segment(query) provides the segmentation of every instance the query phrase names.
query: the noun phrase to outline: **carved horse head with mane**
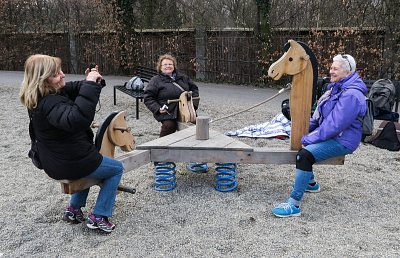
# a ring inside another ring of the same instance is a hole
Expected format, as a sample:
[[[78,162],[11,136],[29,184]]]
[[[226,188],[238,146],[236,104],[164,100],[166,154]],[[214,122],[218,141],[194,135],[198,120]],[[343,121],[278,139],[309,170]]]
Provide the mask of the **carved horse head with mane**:
[[[133,136],[131,133],[131,128],[127,126],[126,119],[126,114],[125,110],[120,112],[114,112],[109,115],[99,127],[96,134],[95,141],[95,145],[99,152],[104,155],[113,158],[115,151],[115,147],[118,146],[124,151],[130,151],[134,150],[135,146],[135,141]]]
[[[317,77],[317,64],[315,56],[309,48],[303,43],[292,40],[289,40],[284,48],[286,52],[275,62],[269,67],[268,74],[273,80],[279,80],[284,75],[292,75],[292,88],[290,94],[290,112],[292,125],[291,132],[291,150],[298,150],[302,147],[300,142],[303,135],[308,133],[312,102],[313,95],[313,88],[315,89]]]

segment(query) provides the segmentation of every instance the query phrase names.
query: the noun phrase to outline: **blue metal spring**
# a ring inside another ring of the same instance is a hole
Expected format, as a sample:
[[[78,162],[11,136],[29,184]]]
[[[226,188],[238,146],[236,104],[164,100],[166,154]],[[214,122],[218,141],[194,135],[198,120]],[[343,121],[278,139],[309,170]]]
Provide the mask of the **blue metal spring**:
[[[216,163],[216,167],[215,170],[217,174],[215,176],[216,181],[215,182],[215,188],[217,191],[224,192],[228,192],[236,189],[237,187],[237,183],[236,179],[237,169],[236,171],[237,165],[234,163]]]
[[[154,162],[155,167],[154,170],[155,171],[154,178],[154,189],[158,191],[168,191],[173,190],[176,186],[176,164],[173,162],[164,162],[166,163],[158,162]]]
[[[187,166],[188,170],[191,170],[189,171],[196,173],[203,172],[205,172],[203,173],[208,172],[208,164],[206,163],[189,163]]]

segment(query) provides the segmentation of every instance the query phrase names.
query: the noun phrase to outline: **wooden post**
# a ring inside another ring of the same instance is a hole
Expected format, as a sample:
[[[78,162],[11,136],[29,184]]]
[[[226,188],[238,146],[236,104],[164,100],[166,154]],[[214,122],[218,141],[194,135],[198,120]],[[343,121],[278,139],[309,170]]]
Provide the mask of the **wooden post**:
[[[297,42],[293,40],[289,40],[290,47],[286,51],[281,58],[271,65],[267,74],[275,80],[279,80],[284,74],[293,75],[290,97],[291,135],[290,133],[291,143],[291,150],[297,150],[301,149],[301,137],[309,132],[309,123],[311,112],[311,107],[313,83],[313,77],[314,73],[310,58],[305,49]]]
[[[210,118],[207,116],[200,116],[196,118],[196,139],[199,140],[208,140],[209,138],[209,124]]]
[[[292,83],[292,88],[290,94],[290,113],[292,118],[290,139],[291,141],[291,150],[300,150],[302,146],[301,145],[301,140],[302,136],[308,133],[309,129],[309,124],[311,112],[312,87],[313,83],[312,71],[311,62],[305,62],[307,65],[306,69],[299,74],[293,76]]]

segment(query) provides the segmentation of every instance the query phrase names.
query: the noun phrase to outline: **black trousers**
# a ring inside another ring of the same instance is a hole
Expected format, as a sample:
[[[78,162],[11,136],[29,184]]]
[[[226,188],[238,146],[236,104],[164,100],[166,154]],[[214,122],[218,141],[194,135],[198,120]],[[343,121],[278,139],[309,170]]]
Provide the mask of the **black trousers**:
[[[178,125],[177,120],[165,120],[160,122],[163,124],[161,126],[160,137],[162,137],[173,133],[177,131],[178,129]]]

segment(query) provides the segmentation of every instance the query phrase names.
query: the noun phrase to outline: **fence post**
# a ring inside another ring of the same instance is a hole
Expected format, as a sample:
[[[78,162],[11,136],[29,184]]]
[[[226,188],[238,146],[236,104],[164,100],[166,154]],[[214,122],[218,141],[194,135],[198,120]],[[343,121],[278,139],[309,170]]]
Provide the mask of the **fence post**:
[[[73,71],[70,71],[70,73],[78,73],[78,64],[77,55],[76,36],[74,32],[69,31],[68,34],[69,51],[70,55],[69,58],[71,67],[69,68]]]
[[[207,38],[206,31],[204,27],[200,27],[202,28],[196,28],[195,32],[196,54],[196,79],[199,80],[203,80],[205,79],[205,75],[206,67],[205,60],[206,46]]]

